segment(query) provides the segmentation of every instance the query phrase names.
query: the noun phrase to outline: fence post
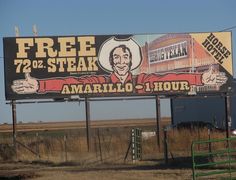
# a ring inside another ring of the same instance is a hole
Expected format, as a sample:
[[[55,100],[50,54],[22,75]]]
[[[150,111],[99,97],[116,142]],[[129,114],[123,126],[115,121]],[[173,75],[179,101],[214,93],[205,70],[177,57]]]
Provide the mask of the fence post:
[[[94,137],[94,146],[96,154],[96,159],[98,156],[98,151],[97,153],[98,149],[97,151],[97,145],[96,134]]]
[[[200,131],[199,120],[197,123],[197,132],[198,136],[196,137],[198,137],[198,141],[200,141]],[[200,144],[198,144],[198,150],[200,150]]]
[[[100,134],[99,129],[97,129],[98,140],[99,144],[100,158],[101,162],[103,162],[102,151],[101,145]]]
[[[37,131],[36,136],[36,151],[38,159],[40,159],[39,148],[39,142],[40,144],[39,139],[39,135]]]
[[[66,163],[68,159],[67,158],[67,137],[68,136],[64,135],[64,143],[65,157],[65,161]]]
[[[167,136],[167,131],[164,127],[163,131],[164,135],[164,154],[165,164],[168,164],[168,149]]]
[[[192,172],[193,180],[197,179],[196,178],[195,167],[195,162],[194,155],[195,155],[194,151],[195,153],[194,149],[194,145],[195,145],[193,141],[191,145],[191,149],[192,163]]]
[[[211,138],[211,130],[212,129],[208,128],[208,137],[209,143],[208,145],[209,151],[210,154],[212,151],[211,140],[210,142]]]

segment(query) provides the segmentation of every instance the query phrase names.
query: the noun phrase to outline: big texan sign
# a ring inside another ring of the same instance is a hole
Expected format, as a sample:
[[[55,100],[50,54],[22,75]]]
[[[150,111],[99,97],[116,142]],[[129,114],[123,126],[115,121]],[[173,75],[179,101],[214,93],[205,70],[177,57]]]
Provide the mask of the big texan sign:
[[[143,95],[180,95],[219,92],[226,92],[230,89],[233,76],[232,61],[231,32],[210,32],[208,33],[164,34],[136,35],[102,35],[37,37],[7,37],[3,39],[4,47],[5,77],[5,91],[7,100],[46,98],[69,98],[75,95],[82,97],[120,96]]]

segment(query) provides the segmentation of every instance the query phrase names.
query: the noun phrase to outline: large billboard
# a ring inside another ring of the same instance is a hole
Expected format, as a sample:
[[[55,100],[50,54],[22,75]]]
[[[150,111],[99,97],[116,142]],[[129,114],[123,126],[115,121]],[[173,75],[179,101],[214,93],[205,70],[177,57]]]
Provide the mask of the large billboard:
[[[95,35],[73,36],[23,37],[3,37],[4,49],[5,75],[5,92],[7,100],[46,98],[69,98],[74,96],[85,97],[118,96],[143,95],[181,95],[218,92],[226,92],[230,89],[233,76],[232,59],[231,32],[210,32],[206,33],[164,34],[126,35]]]

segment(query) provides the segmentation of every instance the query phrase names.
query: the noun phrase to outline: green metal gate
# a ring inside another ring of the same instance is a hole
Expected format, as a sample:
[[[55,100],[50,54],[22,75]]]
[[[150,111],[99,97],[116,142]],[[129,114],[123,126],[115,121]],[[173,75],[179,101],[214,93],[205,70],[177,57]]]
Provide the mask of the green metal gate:
[[[193,178],[194,180],[198,178],[206,176],[210,176],[217,179],[236,179],[236,137],[232,137],[234,138],[215,139],[199,141],[193,141],[191,146],[192,162],[192,168]]]

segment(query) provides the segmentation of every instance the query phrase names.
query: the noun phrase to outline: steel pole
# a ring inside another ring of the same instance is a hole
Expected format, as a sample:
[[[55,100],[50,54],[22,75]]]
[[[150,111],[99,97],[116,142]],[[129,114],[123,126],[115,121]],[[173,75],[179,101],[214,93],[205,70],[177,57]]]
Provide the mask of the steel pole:
[[[85,103],[86,117],[86,129],[87,143],[87,149],[89,153],[90,151],[90,105],[89,98],[86,97],[85,99]]]
[[[156,99],[156,130],[157,144],[160,152],[160,122],[161,118],[160,109],[160,99],[157,95],[155,99]]]
[[[226,115],[225,120],[226,134],[226,138],[229,138],[230,137],[231,125],[231,111],[230,96],[227,94],[226,93],[225,100],[225,117]]]
[[[16,105],[15,100],[12,100],[12,105],[11,103],[12,107],[12,120],[13,124],[12,122],[13,126],[13,144],[16,157],[17,157],[17,149],[16,144],[17,130],[16,126],[17,126],[16,111]]]

